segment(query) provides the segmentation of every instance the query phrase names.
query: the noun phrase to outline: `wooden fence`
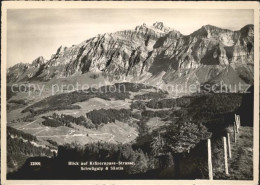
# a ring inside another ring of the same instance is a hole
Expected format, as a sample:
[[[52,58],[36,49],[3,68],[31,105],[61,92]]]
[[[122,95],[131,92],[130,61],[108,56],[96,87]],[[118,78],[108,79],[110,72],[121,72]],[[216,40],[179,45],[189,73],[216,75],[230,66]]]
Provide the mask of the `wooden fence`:
[[[231,137],[230,133],[227,133],[227,135],[222,137],[223,149],[224,154],[223,156],[224,166],[224,170],[226,175],[229,175],[228,163],[228,159],[231,159],[232,157],[232,152],[231,150],[232,146]],[[211,139],[208,139],[207,143],[208,153],[208,170],[209,180],[213,180],[213,173],[212,158],[211,143]],[[234,138],[233,142],[235,146],[237,141],[237,136],[239,132],[240,124],[240,116],[235,114],[235,119],[233,127],[233,132]]]

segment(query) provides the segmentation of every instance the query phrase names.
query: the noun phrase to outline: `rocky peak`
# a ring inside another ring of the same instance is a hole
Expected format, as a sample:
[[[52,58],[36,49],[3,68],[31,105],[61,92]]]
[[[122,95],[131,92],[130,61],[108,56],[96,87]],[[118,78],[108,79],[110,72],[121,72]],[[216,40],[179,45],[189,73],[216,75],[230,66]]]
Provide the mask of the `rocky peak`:
[[[254,35],[254,25],[250,24],[248,25],[247,25],[240,29],[241,35],[243,37],[248,37],[246,36],[253,37]]]
[[[135,31],[141,31],[149,29],[148,28],[146,24],[146,23],[141,24],[143,25],[139,25],[135,27]]]
[[[56,54],[57,55],[58,55],[63,52],[68,48],[66,47],[60,46],[57,51]]]
[[[219,28],[215,26],[209,25],[210,24],[202,26],[200,29],[199,29],[191,34],[191,36],[196,37],[214,38],[218,39],[218,37],[219,37],[223,34],[229,34],[229,35],[234,33],[233,31],[225,29]]]
[[[135,30],[135,31],[142,32],[150,32],[152,31],[156,33],[165,34],[172,30],[171,28],[166,26],[161,22],[156,22],[151,26],[150,26],[145,23],[143,23],[143,24],[136,27]]]
[[[32,62],[32,66],[37,68],[38,67],[43,64],[45,63],[45,59],[41,56],[37,58]]]
[[[202,26],[204,28],[208,30],[211,30],[216,29],[214,30],[219,29],[221,29],[217,27],[209,24]]]
[[[10,71],[18,69],[24,69],[28,68],[29,64],[28,63],[24,63],[20,62],[21,63],[18,63],[13,66],[9,68],[8,67],[7,74],[8,72],[9,71]]]
[[[153,26],[152,27],[156,29],[160,30],[164,32],[169,32],[171,30],[170,27],[165,26],[163,23],[164,22],[157,22],[153,23]]]
[[[68,48],[66,47],[60,46],[57,50],[55,54],[52,54],[51,58],[49,62],[47,62],[48,64],[52,63],[52,61],[58,58],[58,57],[63,55]],[[73,48],[72,46],[71,48]]]

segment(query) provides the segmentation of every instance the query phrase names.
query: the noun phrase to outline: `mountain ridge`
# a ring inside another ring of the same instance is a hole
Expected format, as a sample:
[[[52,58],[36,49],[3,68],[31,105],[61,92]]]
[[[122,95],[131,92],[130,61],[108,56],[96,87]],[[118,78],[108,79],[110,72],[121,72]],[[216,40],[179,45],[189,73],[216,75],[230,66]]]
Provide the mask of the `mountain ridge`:
[[[101,73],[107,78],[111,80],[118,80],[127,78],[130,81],[134,79],[145,79],[163,72],[165,74],[159,79],[167,83],[175,83],[180,77],[187,76],[195,71],[207,67],[215,72],[211,74],[205,74],[205,76],[214,76],[214,73],[219,74],[229,65],[235,65],[235,69],[238,67],[245,66],[243,70],[248,74],[253,73],[249,66],[253,63],[254,43],[254,26],[249,24],[236,31],[220,28],[210,25],[203,26],[189,35],[183,35],[178,31],[168,27],[161,22],[155,22],[152,26],[148,26],[144,23],[131,30],[125,30],[112,33],[99,34],[79,44],[68,47],[60,46],[50,60],[45,60],[42,56],[35,59],[32,64],[22,64],[20,63],[8,68],[7,80],[9,83],[29,81],[48,81],[54,78],[65,78],[78,73],[96,72]],[[212,79],[198,79],[199,83],[204,83]],[[237,75],[241,76],[237,70]]]

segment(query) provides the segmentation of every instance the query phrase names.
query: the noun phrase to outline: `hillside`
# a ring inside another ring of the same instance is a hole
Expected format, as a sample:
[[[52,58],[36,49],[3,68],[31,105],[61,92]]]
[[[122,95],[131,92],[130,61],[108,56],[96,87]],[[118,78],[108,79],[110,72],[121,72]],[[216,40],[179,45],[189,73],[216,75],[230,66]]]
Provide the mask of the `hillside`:
[[[125,146],[130,147],[129,150],[133,150],[132,156],[138,164],[138,169],[134,172],[131,170],[126,172],[135,175],[143,175],[148,178],[150,173],[164,169],[168,175],[167,168],[175,168],[172,162],[167,165],[153,151],[152,144],[159,134],[163,137],[167,138],[171,136],[176,136],[181,137],[180,132],[186,134],[183,139],[188,138],[184,146],[188,145],[186,149],[179,150],[179,147],[184,148],[177,145],[175,150],[165,148],[165,155],[175,160],[180,152],[183,169],[189,166],[189,161],[195,159],[199,165],[198,167],[194,166],[191,171],[180,170],[181,174],[173,173],[169,177],[177,179],[182,177],[189,178],[206,178],[206,166],[204,154],[201,156],[196,152],[205,150],[205,139],[210,137],[214,140],[220,139],[225,133],[226,128],[233,124],[234,120],[234,114],[238,112],[241,116],[241,120],[251,120],[252,115],[242,114],[251,107],[253,102],[247,101],[253,94],[243,94],[239,93],[225,94],[195,94],[191,96],[186,96],[178,98],[174,98],[166,92],[149,85],[137,84],[127,82],[115,84],[115,87],[120,88],[124,83],[126,92],[121,92],[107,93],[100,91],[96,93],[76,91],[50,96],[41,100],[28,102],[27,104],[15,109],[11,107],[8,113],[8,129],[10,133],[8,138],[9,148],[8,152],[9,160],[8,168],[14,178],[18,178],[15,171],[25,173],[22,169],[29,170],[28,174],[37,173],[27,166],[28,161],[35,159],[31,157],[38,157],[45,163],[52,166],[56,164],[55,160],[56,152],[65,144],[68,148],[64,151],[64,155],[68,155],[65,161],[70,159],[69,150],[74,147],[82,148],[87,146],[91,147],[103,146],[110,151],[110,147],[115,148],[113,155],[118,156],[117,147]],[[136,158],[139,155],[143,156],[144,164]],[[193,170],[203,170],[194,177]],[[241,144],[241,148],[247,144],[242,137]],[[153,178],[159,177],[166,178],[163,174],[159,174]],[[106,160],[102,154],[97,160]],[[96,178],[104,178],[108,176],[102,176],[98,173]],[[80,172],[81,178],[86,178],[85,174]],[[223,176],[215,176],[222,179],[228,177]],[[95,150],[88,154],[94,156]],[[123,178],[129,177],[129,174],[124,174]],[[105,90],[107,86],[103,86],[99,88]],[[17,100],[12,103],[24,103]],[[52,159],[43,159],[47,155]],[[67,173],[70,173],[71,168],[67,168]],[[217,175],[221,175],[222,171],[220,169]],[[123,158],[127,161],[132,160],[129,158]],[[169,140],[170,143],[180,143]],[[237,165],[235,160],[232,165]],[[246,176],[240,177],[247,180]],[[78,156],[77,152],[72,155]],[[24,147],[19,147],[22,143]],[[186,161],[186,156],[190,159]],[[169,155],[169,151],[173,152]]]

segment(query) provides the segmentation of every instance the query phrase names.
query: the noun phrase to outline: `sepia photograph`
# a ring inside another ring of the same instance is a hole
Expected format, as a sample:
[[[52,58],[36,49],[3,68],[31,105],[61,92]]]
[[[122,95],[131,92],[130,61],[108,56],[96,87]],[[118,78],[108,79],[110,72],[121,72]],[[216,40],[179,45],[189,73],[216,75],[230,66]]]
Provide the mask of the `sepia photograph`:
[[[187,180],[192,184],[196,180],[207,180],[211,182],[244,182],[248,184],[258,184],[259,132],[259,31],[258,4],[253,2],[243,3],[220,2],[213,5],[198,3],[202,6],[193,6],[197,3],[149,2],[84,2],[58,3],[53,2],[37,3],[5,2],[3,7],[2,30],[1,95],[2,99],[1,106],[1,178],[4,184],[13,184],[21,182],[40,183],[44,180],[54,183],[64,179],[73,184],[77,180],[105,183],[114,180],[139,180],[135,183],[150,181],[160,184],[162,179],[169,183],[175,180]]]

